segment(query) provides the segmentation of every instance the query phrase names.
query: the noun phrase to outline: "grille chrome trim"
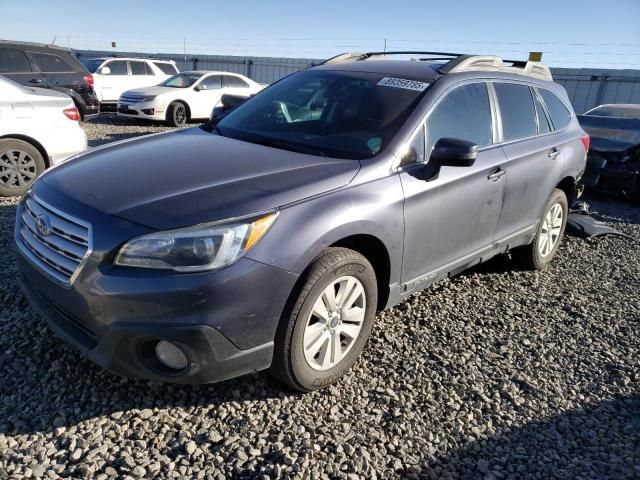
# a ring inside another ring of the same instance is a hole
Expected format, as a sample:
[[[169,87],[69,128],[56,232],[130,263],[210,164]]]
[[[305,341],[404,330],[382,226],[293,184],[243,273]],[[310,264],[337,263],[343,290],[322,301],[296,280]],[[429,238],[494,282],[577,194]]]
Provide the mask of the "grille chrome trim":
[[[22,203],[23,211],[16,225],[15,240],[22,254],[28,258],[33,265],[50,278],[65,287],[70,287],[93,251],[92,230],[91,224],[63,212],[37,197],[32,193],[28,193]],[[37,232],[36,218],[41,215],[47,215],[51,223],[51,234],[44,237]]]

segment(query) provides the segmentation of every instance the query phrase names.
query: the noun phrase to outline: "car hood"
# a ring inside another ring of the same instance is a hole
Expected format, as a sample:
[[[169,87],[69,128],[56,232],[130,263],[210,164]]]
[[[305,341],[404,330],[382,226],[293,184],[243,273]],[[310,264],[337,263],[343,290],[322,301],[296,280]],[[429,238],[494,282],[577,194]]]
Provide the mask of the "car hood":
[[[108,145],[88,152],[58,166],[41,177],[40,181],[72,199],[108,214],[115,215],[130,221],[156,229],[170,229],[245,215],[278,207],[344,186],[353,179],[360,166],[359,161],[319,157],[257,145],[211,134],[196,127]]]
[[[149,87],[142,87],[126,91],[123,94],[135,96],[153,95],[158,96],[163,94],[172,93],[176,93],[183,92],[189,90],[189,88],[177,88],[162,86],[151,86]]]

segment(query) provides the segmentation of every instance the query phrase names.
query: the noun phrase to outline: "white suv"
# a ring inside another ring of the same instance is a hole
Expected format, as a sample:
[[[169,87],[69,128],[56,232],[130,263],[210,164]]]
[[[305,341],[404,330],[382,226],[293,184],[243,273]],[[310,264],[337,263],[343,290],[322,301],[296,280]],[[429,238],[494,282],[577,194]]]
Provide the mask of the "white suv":
[[[134,58],[121,58],[96,58],[82,62],[93,75],[95,92],[101,104],[116,104],[120,96],[124,91],[135,88],[157,85],[169,77],[179,73],[174,61]]]
[[[124,92],[119,99],[117,111],[119,116],[124,116],[154,120],[164,121],[172,126],[182,126],[190,119],[208,119],[214,108],[220,105],[222,94],[228,94],[241,97],[248,97],[263,89],[263,86],[242,75],[228,72],[202,71],[188,71],[175,75],[156,86],[141,88]]]

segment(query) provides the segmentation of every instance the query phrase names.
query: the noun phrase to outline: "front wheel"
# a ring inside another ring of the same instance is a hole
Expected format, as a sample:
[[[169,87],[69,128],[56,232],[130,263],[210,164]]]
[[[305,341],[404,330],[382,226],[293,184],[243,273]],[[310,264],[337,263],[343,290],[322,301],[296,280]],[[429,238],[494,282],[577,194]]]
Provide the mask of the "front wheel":
[[[369,261],[359,253],[345,248],[331,248],[315,260],[305,275],[300,292],[293,306],[281,321],[275,341],[274,359],[271,369],[272,374],[294,389],[307,392],[321,388],[334,383],[346,373],[355,362],[363,349],[373,326],[377,304],[377,285],[375,273]]]
[[[512,257],[525,268],[531,270],[542,270],[548,265],[556,254],[563,237],[566,225],[568,213],[568,203],[566,195],[562,190],[554,189],[546,205],[539,223],[533,242],[528,245],[514,249],[512,252]]]
[[[166,121],[170,126],[177,127],[181,127],[187,124],[188,117],[187,108],[183,103],[179,102],[172,102],[167,109]]]

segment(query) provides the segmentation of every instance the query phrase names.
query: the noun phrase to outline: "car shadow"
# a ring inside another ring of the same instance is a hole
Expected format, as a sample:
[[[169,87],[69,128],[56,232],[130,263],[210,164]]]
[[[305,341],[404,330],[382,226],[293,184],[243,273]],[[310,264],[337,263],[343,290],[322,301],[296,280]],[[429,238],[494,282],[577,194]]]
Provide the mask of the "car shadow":
[[[487,428],[486,424],[480,427],[475,437],[444,455],[423,452],[421,466],[399,473],[402,478],[473,479],[493,480],[503,478],[564,478],[631,479],[640,477],[640,394],[631,394],[592,404],[538,421],[530,422],[490,434],[482,431]]]

